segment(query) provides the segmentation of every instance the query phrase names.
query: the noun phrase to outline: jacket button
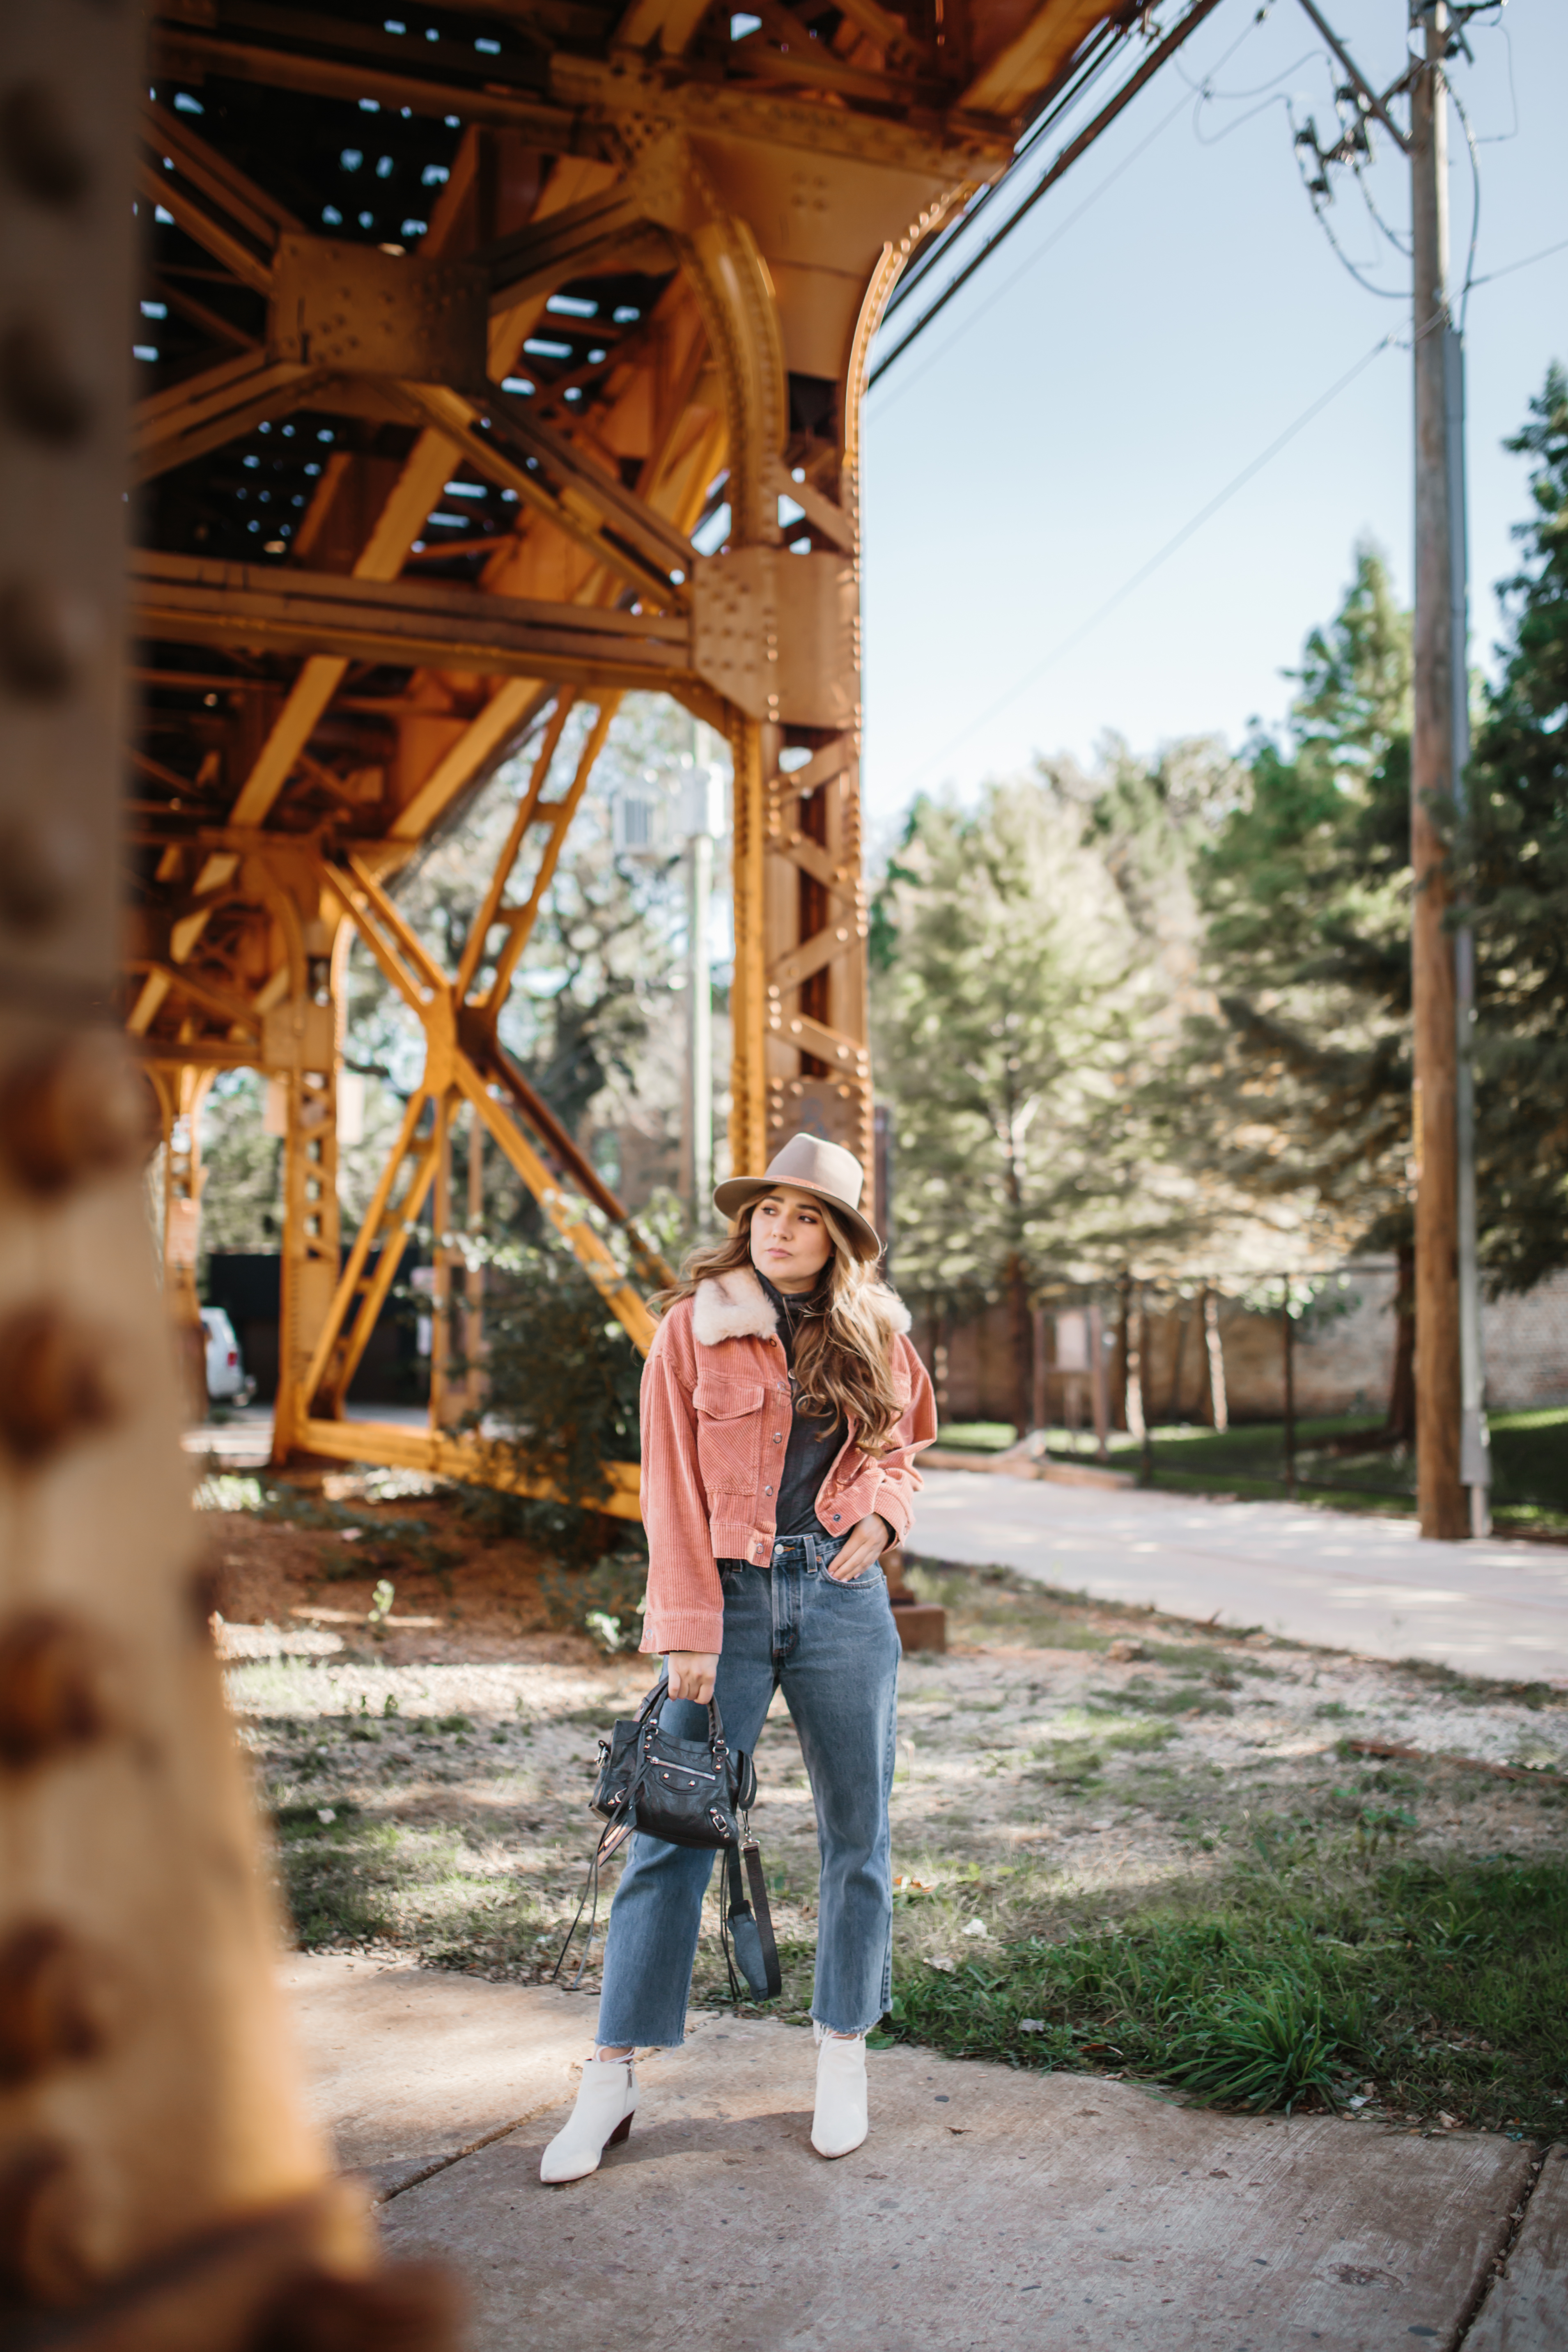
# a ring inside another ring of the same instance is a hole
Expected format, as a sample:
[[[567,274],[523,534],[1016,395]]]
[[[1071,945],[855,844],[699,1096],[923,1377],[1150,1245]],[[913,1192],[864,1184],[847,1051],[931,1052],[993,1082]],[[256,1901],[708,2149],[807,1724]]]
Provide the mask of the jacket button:
[[[764,1487],[764,1495],[771,1496],[773,1490],[771,1485]]]
[[[833,1523],[836,1525],[839,1523],[841,1515],[837,1513],[832,1514]]]
[[[775,1445],[781,1444],[783,1441],[781,1433],[773,1433],[772,1441]]]

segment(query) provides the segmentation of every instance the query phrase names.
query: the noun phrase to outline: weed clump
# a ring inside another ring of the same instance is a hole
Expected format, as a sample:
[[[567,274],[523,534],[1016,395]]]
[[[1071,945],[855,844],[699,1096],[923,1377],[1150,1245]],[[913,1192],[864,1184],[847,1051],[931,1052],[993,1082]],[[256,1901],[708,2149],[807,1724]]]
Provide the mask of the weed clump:
[[[1568,2084],[1568,1867],[1502,1858],[1437,1864],[1410,1860],[1377,1863],[1375,1840],[1361,1837],[1342,1854],[1235,1874],[1198,1913],[1152,1907],[1116,1926],[1072,1935],[1031,1934],[964,1964],[923,1962],[901,1973],[881,2038],[1043,2068],[1109,2072],[1173,2085],[1204,2101],[1289,2112],[1303,2101],[1331,2107],[1370,2083],[1385,2106],[1417,2116],[1442,2108],[1480,2125],[1561,2134]]]

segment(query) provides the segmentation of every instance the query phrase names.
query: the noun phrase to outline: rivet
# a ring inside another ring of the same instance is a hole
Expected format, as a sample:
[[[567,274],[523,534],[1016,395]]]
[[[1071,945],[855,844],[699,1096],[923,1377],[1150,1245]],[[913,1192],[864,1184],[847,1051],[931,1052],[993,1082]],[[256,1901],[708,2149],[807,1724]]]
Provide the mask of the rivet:
[[[14,2147],[0,2167],[0,2302],[57,2305],[74,2300],[89,2282],[88,2266],[80,2252],[87,2221],[84,2187],[66,2150],[58,2144],[37,2139]]]
[[[79,599],[68,598],[49,583],[36,579],[11,583],[0,592],[0,676],[16,695],[35,700],[56,701],[68,695],[97,638],[91,612]]]
[[[19,83],[0,103],[0,155],[15,184],[37,201],[66,207],[79,202],[90,184],[91,167],[88,150],[76,135],[53,89],[40,81]]]
[[[76,1438],[117,1418],[121,1406],[120,1386],[113,1377],[113,1355],[101,1330],[75,1321],[52,1306],[42,1304],[16,1310],[0,1327],[0,1436],[22,1460],[38,1460]]]
[[[81,890],[90,865],[91,850],[85,832],[64,814],[36,810],[0,824],[0,917],[15,930],[30,933],[46,930],[64,917]]]
[[[47,322],[36,318],[17,320],[0,335],[0,397],[9,420],[16,428],[47,443],[65,446],[79,439],[90,424],[93,404],[89,394],[75,378]]]
[[[16,2084],[35,2079],[58,2065],[99,2055],[113,2037],[122,2011],[121,1990],[106,1960],[55,1923],[33,1922],[16,1929],[0,1948],[0,2083]]]
[[[0,1091],[0,1145],[20,1179],[38,1192],[58,1192],[93,1174],[134,1165],[148,1155],[158,1137],[155,1110],[149,1087],[117,1042],[106,1035],[78,1034],[20,1067]]]
[[[112,1711],[108,1696],[105,1646],[88,1626],[59,1612],[39,1610],[14,1618],[0,1635],[0,1762],[17,1769],[30,1766],[104,1737],[111,1727]]]
[[[433,2264],[409,2263],[387,2267],[361,2279],[319,2273],[296,2281],[281,2295],[247,2342],[247,2352],[456,2352],[462,2306],[461,2291],[448,2273]]]

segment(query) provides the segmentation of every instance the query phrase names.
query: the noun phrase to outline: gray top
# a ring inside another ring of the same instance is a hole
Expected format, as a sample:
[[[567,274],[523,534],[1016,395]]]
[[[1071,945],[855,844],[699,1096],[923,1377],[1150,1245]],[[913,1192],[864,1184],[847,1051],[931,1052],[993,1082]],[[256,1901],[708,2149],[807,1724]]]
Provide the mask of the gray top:
[[[794,1374],[795,1342],[799,1327],[808,1317],[821,1313],[826,1294],[822,1285],[811,1294],[785,1297],[758,1270],[758,1277],[778,1317],[778,1331],[790,1370],[793,1414],[792,1428],[781,1473],[777,1503],[776,1537],[826,1534],[815,1508],[816,1496],[848,1433],[846,1417],[817,1417],[802,1407]]]

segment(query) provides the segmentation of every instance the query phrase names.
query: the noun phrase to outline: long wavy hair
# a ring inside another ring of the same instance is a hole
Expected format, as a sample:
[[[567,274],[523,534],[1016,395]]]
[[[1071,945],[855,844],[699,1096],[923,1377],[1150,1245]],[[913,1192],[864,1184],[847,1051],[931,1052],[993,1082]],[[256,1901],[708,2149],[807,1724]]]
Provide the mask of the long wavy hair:
[[[856,1444],[868,1455],[887,1452],[901,1410],[894,1389],[890,1360],[895,1327],[889,1312],[893,1296],[879,1279],[875,1264],[860,1260],[829,1207],[818,1202],[833,1248],[826,1269],[826,1297],[797,1326],[793,1357],[798,1402],[813,1417],[852,1420]],[[701,1281],[743,1268],[757,1274],[751,1254],[751,1226],[755,1202],[742,1211],[731,1234],[721,1243],[696,1247],[684,1260],[678,1283],[651,1301],[656,1315],[693,1296]]]

